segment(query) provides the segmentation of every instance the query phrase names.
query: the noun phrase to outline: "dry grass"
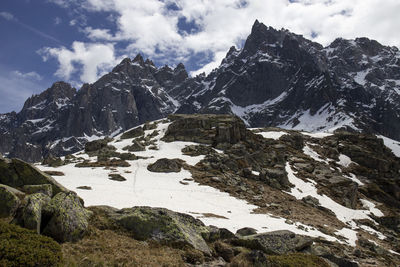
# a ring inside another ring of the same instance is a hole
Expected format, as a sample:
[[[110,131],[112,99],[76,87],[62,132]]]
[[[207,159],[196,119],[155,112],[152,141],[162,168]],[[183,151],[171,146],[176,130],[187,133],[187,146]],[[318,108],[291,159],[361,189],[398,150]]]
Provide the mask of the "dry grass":
[[[66,243],[62,245],[62,249],[65,266],[77,266],[81,267],[90,266],[185,266],[182,257],[183,251],[164,246],[135,240],[122,234],[109,230],[100,230],[92,227],[91,232],[88,236],[76,243]]]

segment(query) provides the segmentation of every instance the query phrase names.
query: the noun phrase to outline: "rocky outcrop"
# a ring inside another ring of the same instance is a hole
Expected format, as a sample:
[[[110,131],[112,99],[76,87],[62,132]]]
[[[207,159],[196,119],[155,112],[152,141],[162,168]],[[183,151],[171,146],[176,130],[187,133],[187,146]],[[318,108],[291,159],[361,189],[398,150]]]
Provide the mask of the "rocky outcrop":
[[[309,247],[313,244],[313,238],[305,236],[297,235],[289,231],[284,230],[280,231],[276,231],[242,237],[241,237],[233,242],[249,248],[261,250],[269,254],[286,254],[292,252],[296,252],[301,251]]]
[[[177,141],[189,141],[198,143],[215,145],[223,143],[234,144],[246,138],[247,131],[245,125],[238,117],[227,115],[198,114],[192,115],[175,114],[168,117],[173,122],[169,125],[168,129],[163,138],[166,142]]]
[[[45,220],[42,233],[51,237],[60,242],[75,241],[79,240],[86,232],[88,228],[91,212],[84,208],[80,198],[73,192],[60,192],[53,197],[49,203],[45,207],[42,213],[43,219]]]
[[[183,214],[160,208],[140,207],[134,207],[132,208],[119,210],[108,207],[97,207],[107,214],[106,215],[122,227],[130,232],[136,240],[155,240],[162,243],[178,247],[189,246],[201,251],[206,254],[210,254],[210,250],[207,244],[203,238],[203,235],[207,235],[208,230],[202,222],[189,215]]]
[[[41,193],[36,193],[26,197],[24,201],[27,202],[21,210],[21,214],[18,215],[17,223],[25,228],[29,229],[34,230],[38,233],[41,233],[42,219],[42,213],[44,208],[50,203],[51,199],[48,195],[45,195]]]
[[[17,210],[21,203],[20,197],[24,195],[25,194],[18,190],[5,185],[0,184],[0,218],[8,218],[14,216]]]
[[[147,168],[149,171],[154,172],[162,172],[166,173],[175,172],[180,172],[181,170],[182,165],[183,161],[179,159],[171,159],[163,158],[158,160],[152,164],[149,164]]]
[[[65,192],[69,191],[48,175],[42,172],[35,167],[21,160],[17,159],[12,159],[10,160],[0,160],[0,183],[13,187],[19,188],[25,185],[35,185],[50,184],[52,188],[53,193]]]

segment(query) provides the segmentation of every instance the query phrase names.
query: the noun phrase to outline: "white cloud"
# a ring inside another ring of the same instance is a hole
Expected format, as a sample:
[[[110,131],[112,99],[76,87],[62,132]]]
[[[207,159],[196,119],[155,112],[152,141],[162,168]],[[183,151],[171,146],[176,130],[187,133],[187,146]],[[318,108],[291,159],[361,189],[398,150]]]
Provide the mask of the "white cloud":
[[[41,92],[45,87],[46,89],[46,84],[41,80],[31,77],[36,75],[31,72],[33,74],[24,75],[24,73],[17,71],[12,71],[6,66],[0,64],[0,96],[1,94],[0,103],[0,113],[3,113],[13,111],[19,111],[22,107],[25,100],[33,94]]]
[[[117,62],[114,53],[114,48],[112,44],[101,44],[99,43],[87,44],[80,42],[73,42],[71,50],[64,47],[58,48],[44,48],[39,51],[45,61],[50,57],[55,57],[59,63],[59,67],[54,75],[64,79],[69,80],[76,71],[81,70],[80,80],[83,82],[93,82],[107,70],[113,67]]]
[[[61,24],[62,23],[62,19],[59,17],[55,17],[54,20],[54,24],[57,25]]]
[[[285,28],[328,46],[336,37],[352,38],[364,36],[375,39],[384,44],[400,46],[400,36],[394,33],[400,25],[400,0],[298,0],[292,3],[288,0],[165,0],[128,1],[124,0],[75,0],[70,2],[63,0],[51,0],[65,6],[80,3],[81,7],[87,11],[94,12],[102,11],[111,12],[116,20],[117,31],[112,34],[110,29],[86,27],[85,32],[90,40],[98,42],[128,41],[130,43],[123,52],[132,55],[138,52],[142,52],[162,63],[176,64],[178,60],[189,61],[194,53],[211,53],[213,60],[199,70],[192,73],[204,71],[208,72],[218,65],[225,54],[232,45],[240,46],[249,33],[252,25],[256,19],[268,26],[272,26],[279,29]],[[183,19],[197,26],[195,31],[183,32],[179,31],[178,22]],[[172,5],[177,6],[179,10],[168,8]]]
[[[39,81],[43,79],[42,76],[37,73],[33,71],[25,73],[21,72],[17,70],[16,70],[12,72],[13,74],[14,75],[19,78],[35,80]]]
[[[12,14],[8,12],[0,12],[0,17],[4,18],[5,19],[10,21],[15,19],[14,18],[13,14]]]

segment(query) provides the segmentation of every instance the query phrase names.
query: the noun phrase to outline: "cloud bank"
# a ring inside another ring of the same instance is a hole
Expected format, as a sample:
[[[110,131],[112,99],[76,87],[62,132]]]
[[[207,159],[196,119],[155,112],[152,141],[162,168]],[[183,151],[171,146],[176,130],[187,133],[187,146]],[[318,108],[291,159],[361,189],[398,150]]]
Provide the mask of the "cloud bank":
[[[111,14],[116,30],[105,28],[98,28],[87,25],[81,29],[86,35],[87,39],[74,42],[72,47],[45,48],[41,52],[44,58],[53,57],[59,61],[59,68],[55,74],[66,79],[70,78],[72,73],[80,71],[81,82],[94,82],[102,72],[114,65],[122,55],[128,55],[132,57],[140,51],[160,64],[190,63],[195,67],[191,73],[209,72],[220,64],[230,46],[235,45],[240,48],[250,31],[252,25],[256,19],[265,24],[279,29],[285,28],[325,45],[340,37],[351,39],[364,36],[377,40],[386,45],[400,46],[400,37],[394,32],[400,25],[400,1],[396,0],[269,0],[159,0],[134,1],[118,0],[48,0],[66,8],[81,9],[82,12],[95,13],[103,12]],[[208,62],[203,66],[197,66],[193,61],[200,55],[209,55]],[[120,49],[119,43],[127,44]]]

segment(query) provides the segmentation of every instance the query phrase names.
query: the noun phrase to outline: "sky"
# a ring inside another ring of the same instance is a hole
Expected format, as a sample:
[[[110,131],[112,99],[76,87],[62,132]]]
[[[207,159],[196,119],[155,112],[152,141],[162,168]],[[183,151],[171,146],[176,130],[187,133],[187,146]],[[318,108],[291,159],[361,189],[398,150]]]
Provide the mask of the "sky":
[[[0,113],[20,110],[25,100],[33,94],[37,94],[50,87],[53,82],[61,80],[69,82],[78,89],[84,83],[91,83],[109,71],[125,57],[133,58],[139,53],[152,60],[158,66],[169,65],[174,66],[182,62],[192,76],[203,72],[207,73],[218,66],[232,45],[241,48],[256,19],[268,26],[279,29],[284,28],[313,40],[326,46],[336,38],[353,39],[357,37],[366,37],[377,40],[383,44],[400,47],[400,36],[396,33],[400,25],[400,0],[395,0],[0,0]]]

